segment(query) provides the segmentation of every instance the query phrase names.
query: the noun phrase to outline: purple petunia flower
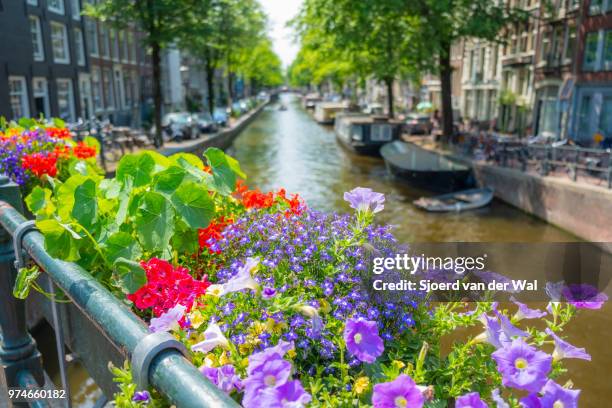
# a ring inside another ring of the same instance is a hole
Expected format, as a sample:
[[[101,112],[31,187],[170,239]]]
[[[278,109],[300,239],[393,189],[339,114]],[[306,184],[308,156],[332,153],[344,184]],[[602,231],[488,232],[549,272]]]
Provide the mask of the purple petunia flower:
[[[245,408],[260,407],[259,399],[264,392],[269,389],[275,389],[279,386],[284,384],[289,380],[291,373],[291,363],[281,358],[277,353],[269,355],[260,364],[256,370],[252,370],[248,377],[243,382],[245,391],[242,403]]]
[[[258,407],[277,408],[302,408],[312,400],[311,395],[304,390],[299,380],[292,381],[289,381],[275,388],[268,388],[262,391],[259,396],[257,401]]]
[[[243,387],[240,377],[236,374],[234,366],[228,364],[220,367],[202,367],[200,370],[204,376],[210,380],[217,388],[228,394],[235,390],[241,390]]]
[[[424,401],[424,397],[422,393],[418,388],[415,382],[407,375],[401,374],[393,381],[374,385],[373,390],[372,402],[374,408],[395,408],[399,407],[422,408]]]
[[[545,290],[547,294],[553,302],[559,302],[561,298],[562,292],[565,286],[565,285],[564,281],[561,281],[557,282],[547,282],[545,286]]]
[[[358,187],[348,192],[344,192],[344,200],[350,203],[350,207],[360,212],[372,211],[374,213],[378,213],[384,209],[385,198],[384,194],[378,193],[369,188]]]
[[[602,306],[608,299],[607,295],[598,291],[594,286],[587,284],[570,284],[563,289],[562,293],[569,303],[577,308],[592,309],[600,309]]]
[[[526,390],[532,392],[538,392],[547,381],[547,376],[551,369],[552,360],[551,356],[534,348],[526,343],[521,339],[514,339],[512,343],[503,347],[492,353],[492,357],[497,363],[498,370],[502,375],[502,384],[509,387]]]
[[[343,336],[349,352],[363,362],[372,363],[383,353],[384,349],[383,340],[379,337],[377,323],[373,321],[352,318],[347,321],[345,327]]]
[[[275,356],[278,358],[282,358],[288,351],[294,349],[294,345],[293,342],[288,342],[280,340],[276,346],[267,348],[260,352],[252,354],[248,359],[249,363],[247,370],[247,374],[250,375],[259,369],[271,358]]]
[[[499,312],[495,311],[497,317],[489,316],[485,313],[481,314],[479,319],[483,324],[486,330],[476,338],[481,339],[486,341],[497,348],[501,348],[511,342],[513,337],[528,337],[527,333],[513,326],[507,317]]]
[[[542,404],[540,399],[536,393],[532,393],[520,399],[520,407],[523,408],[543,408]],[[552,405],[551,408],[553,408]]]
[[[275,288],[271,287],[265,287],[262,291],[262,297],[265,299],[270,299],[275,296],[277,292]]]
[[[510,300],[519,307],[514,317],[518,321],[525,319],[533,319],[540,318],[548,314],[547,313],[538,309],[531,309],[525,304],[518,301],[513,297],[511,297]]]
[[[554,362],[566,358],[572,358],[581,359],[589,361],[591,360],[591,356],[586,352],[585,348],[579,348],[572,345],[559,337],[549,328],[544,331],[553,338],[555,344],[555,348],[552,354]]]
[[[510,408],[509,404],[501,397],[500,392],[498,388],[497,388],[492,391],[491,395],[491,399],[496,403],[496,407],[499,408]]]
[[[187,308],[184,305],[178,304],[166,312],[156,318],[152,318],[150,322],[149,330],[154,333],[156,332],[167,331],[175,330],[179,328],[179,322],[183,317]]]
[[[555,408],[559,407],[566,408],[578,408],[578,401],[580,390],[573,390],[565,388],[550,379],[545,385],[541,391],[543,395],[540,399],[543,408]]]
[[[132,399],[133,402],[141,402],[146,404],[151,401],[150,400],[150,394],[149,392],[145,390],[146,391],[138,391],[134,392]]]
[[[472,392],[457,398],[455,404],[455,408],[488,408],[486,403],[481,399],[478,392]]]

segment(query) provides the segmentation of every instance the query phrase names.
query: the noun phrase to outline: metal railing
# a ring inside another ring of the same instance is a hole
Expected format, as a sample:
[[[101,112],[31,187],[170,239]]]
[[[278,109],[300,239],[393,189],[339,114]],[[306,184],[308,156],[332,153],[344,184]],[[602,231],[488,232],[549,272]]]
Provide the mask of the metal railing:
[[[65,294],[74,306],[91,321],[101,335],[99,340],[109,343],[120,352],[123,357],[131,360],[134,377],[142,387],[150,384],[179,408],[207,408],[238,407],[237,403],[207,380],[184,356],[184,347],[166,333],[160,336],[149,332],[147,326],[121,302],[80,266],[52,258],[45,249],[43,236],[33,228],[22,228],[29,221],[22,215],[23,207],[19,187],[0,174],[0,268],[0,369],[4,369],[4,377],[9,388],[30,388],[43,385],[44,375],[40,353],[26,326],[25,301],[13,297],[12,290],[17,272],[14,262],[16,258],[15,253],[29,256]],[[108,359],[97,350],[88,350],[107,372]],[[73,336],[84,336],[86,333],[72,333]],[[46,406],[38,402],[34,406]],[[57,320],[54,329],[58,331]],[[17,232],[19,239],[14,239]]]

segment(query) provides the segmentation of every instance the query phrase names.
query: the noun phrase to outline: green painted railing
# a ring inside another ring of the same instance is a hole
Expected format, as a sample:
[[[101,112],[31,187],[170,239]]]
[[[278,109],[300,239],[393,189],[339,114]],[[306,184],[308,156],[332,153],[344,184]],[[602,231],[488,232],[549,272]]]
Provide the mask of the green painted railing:
[[[134,353],[143,354],[137,360],[142,360],[147,354],[151,361],[140,376],[164,395],[179,408],[212,408],[235,407],[239,405],[208,381],[193,364],[189,362],[177,348],[166,348],[159,342],[155,349],[148,348],[151,338],[147,326],[123,304],[79,266],[52,258],[45,250],[43,237],[37,230],[27,230],[21,239],[23,250],[52,280],[67,296],[82,314],[86,316],[101,333],[104,341],[109,342],[130,360]],[[16,275],[13,237],[20,226],[28,220],[23,216],[22,198],[18,187],[5,176],[0,176],[0,261],[0,370],[4,370],[4,377],[9,388],[32,388],[32,377],[41,387],[43,382],[41,356],[34,341],[26,330],[25,302],[12,297],[12,289]],[[98,355],[99,363],[105,370],[109,360],[103,355]],[[86,335],[82,333],[72,333],[73,336]],[[89,351],[97,354],[98,349]],[[32,406],[45,406],[38,403]],[[143,341],[147,336],[149,341]]]

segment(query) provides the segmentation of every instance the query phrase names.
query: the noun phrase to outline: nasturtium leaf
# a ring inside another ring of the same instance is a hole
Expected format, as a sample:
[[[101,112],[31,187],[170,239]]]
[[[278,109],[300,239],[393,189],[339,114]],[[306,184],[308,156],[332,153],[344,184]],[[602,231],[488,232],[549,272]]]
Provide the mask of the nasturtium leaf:
[[[204,154],[207,159],[212,170],[212,175],[213,181],[211,187],[212,188],[222,194],[227,195],[231,194],[235,189],[237,177],[245,178],[245,176],[236,160],[229,156],[219,149],[215,148],[208,148]]]
[[[56,204],[58,208],[58,213],[62,221],[67,222],[71,221],[75,200],[75,192],[77,188],[88,180],[88,177],[77,174],[72,176],[62,184],[59,184],[56,191]]]
[[[82,237],[66,224],[61,223],[55,219],[37,220],[36,225],[45,238],[45,248],[49,254],[53,257],[67,261],[76,261],[80,259],[79,249],[82,244]]]
[[[15,298],[21,299],[25,299],[28,297],[31,286],[33,282],[37,279],[41,272],[38,266],[34,265],[34,266],[28,268],[24,267],[19,269],[15,282],[13,289],[13,294]]]
[[[56,208],[51,199],[52,194],[51,190],[39,186],[35,186],[31,193],[26,197],[25,202],[29,210],[35,215],[39,217],[49,218],[54,212]]]
[[[36,121],[35,120],[30,118],[23,117],[19,119],[18,124],[21,127],[25,129],[29,129],[35,126],[36,125]]]
[[[131,260],[119,257],[114,263],[114,269],[121,287],[126,293],[130,294],[135,292],[147,283],[145,271],[139,263]]]
[[[88,229],[97,221],[98,211],[96,192],[96,184],[93,180],[89,179],[75,189],[74,198],[74,206],[72,212],[72,216],[83,226]]]
[[[156,174],[155,174],[153,182],[155,190],[163,193],[170,194],[174,192],[179,186],[185,177],[186,171],[179,167],[173,165],[166,169]]]
[[[195,166],[185,159],[181,157],[177,161],[178,165],[185,170],[186,170],[191,179],[195,181],[200,182],[206,179],[210,175],[203,171],[202,167],[197,167]]]
[[[193,182],[187,182],[180,185],[171,197],[172,202],[178,215],[185,221],[190,228],[202,228],[207,227],[215,212],[215,206],[213,201],[210,197],[207,189],[201,185]]]
[[[189,228],[183,221],[179,219],[175,227],[175,232],[171,240],[172,248],[182,254],[195,254],[199,249],[198,229]]]
[[[175,164],[180,165],[181,160],[186,162],[200,170],[204,169],[204,164],[202,160],[197,156],[193,154],[187,153],[178,153],[171,155],[168,159]]]
[[[131,234],[121,231],[119,231],[108,237],[105,243],[105,254],[108,261],[114,263],[119,258],[125,258],[131,260],[138,260],[142,255],[142,251],[138,243]]]
[[[172,165],[172,162],[165,156],[155,151],[150,150],[142,153],[143,154],[147,155],[151,158],[152,158],[156,166],[155,170],[160,171],[167,168]]]
[[[174,211],[171,205],[163,195],[155,192],[145,192],[140,199],[134,222],[137,235],[145,250],[158,254],[165,257],[169,256],[168,244],[174,231]]]
[[[113,199],[118,197],[121,189],[121,184],[115,179],[103,179],[99,185],[99,190],[102,192],[104,197],[108,199]]]
[[[88,146],[96,148],[96,152],[99,153],[100,149],[100,145],[99,141],[95,138],[91,136],[86,136],[83,140],[84,144],[85,144]]]
[[[53,118],[52,121],[54,126],[58,128],[65,128],[65,121],[59,118]]]
[[[120,161],[116,173],[116,178],[123,183],[130,176],[133,180],[133,187],[138,187],[143,186],[151,182],[152,178],[152,174],[155,167],[155,162],[151,155],[145,153],[135,154],[137,155],[132,154],[124,156]]]

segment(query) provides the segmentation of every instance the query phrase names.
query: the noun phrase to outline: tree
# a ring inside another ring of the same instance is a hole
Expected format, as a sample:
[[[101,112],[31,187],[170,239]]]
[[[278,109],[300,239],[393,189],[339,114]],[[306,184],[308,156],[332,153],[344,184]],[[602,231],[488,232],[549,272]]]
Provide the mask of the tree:
[[[143,34],[142,40],[144,44],[151,53],[153,73],[154,117],[155,131],[154,140],[156,146],[161,146],[163,142],[161,127],[162,96],[161,85],[161,53],[163,49],[177,38],[184,26],[183,17],[186,11],[187,3],[183,0],[101,0],[95,5],[88,4],[84,13],[94,18],[107,22],[119,28],[126,28],[134,23]]]
[[[273,87],[282,85],[284,81],[283,77],[281,60],[273,50],[272,43],[268,37],[262,37],[254,48],[248,49],[242,54],[242,58],[240,62],[240,73],[247,79],[252,81],[259,86],[268,87]]]

